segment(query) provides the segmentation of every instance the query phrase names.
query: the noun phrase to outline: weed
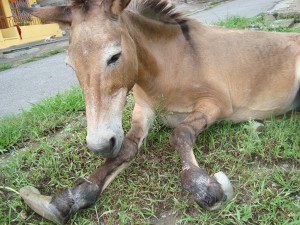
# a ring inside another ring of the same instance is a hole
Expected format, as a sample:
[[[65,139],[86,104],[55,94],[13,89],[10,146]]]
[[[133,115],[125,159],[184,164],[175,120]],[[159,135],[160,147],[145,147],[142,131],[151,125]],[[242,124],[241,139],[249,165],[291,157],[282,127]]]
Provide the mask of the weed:
[[[55,96],[44,100],[37,104],[34,104],[30,110],[16,116],[8,116],[0,120],[0,154],[15,149],[26,146],[26,142],[52,134],[59,130],[64,126],[68,119],[72,118],[78,111],[83,111],[85,107],[81,90],[80,88],[75,88],[63,94],[58,94]]]
[[[235,17],[231,17],[224,21],[219,22],[215,25],[222,26],[228,28],[248,29],[254,29],[266,31],[279,32],[300,32],[300,28],[297,27],[293,28],[287,28],[273,27],[268,24],[265,23],[263,17],[261,16],[256,17],[252,18],[246,18],[237,16]]]
[[[59,48],[60,49],[55,49],[48,52],[44,53],[39,56],[33,57],[25,60],[21,62],[21,64],[25,64],[31,62],[32,62],[48,57],[61,53],[65,51],[65,49]]]
[[[6,70],[10,69],[14,67],[12,64],[3,64],[1,65],[0,66],[0,72]]]

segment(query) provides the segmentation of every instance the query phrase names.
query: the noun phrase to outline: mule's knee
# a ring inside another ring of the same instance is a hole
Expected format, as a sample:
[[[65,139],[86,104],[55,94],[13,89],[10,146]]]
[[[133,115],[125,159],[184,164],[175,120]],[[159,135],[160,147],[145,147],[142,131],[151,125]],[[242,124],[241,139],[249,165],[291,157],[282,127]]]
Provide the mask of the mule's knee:
[[[120,154],[115,158],[118,158],[119,161],[128,162],[132,161],[136,156],[138,152],[138,143],[137,143],[131,139],[127,137],[124,140],[122,148]]]
[[[170,138],[170,142],[171,146],[177,150],[188,148],[191,148],[193,145],[195,141],[196,137],[196,133],[191,126],[185,125],[181,125],[174,130]]]

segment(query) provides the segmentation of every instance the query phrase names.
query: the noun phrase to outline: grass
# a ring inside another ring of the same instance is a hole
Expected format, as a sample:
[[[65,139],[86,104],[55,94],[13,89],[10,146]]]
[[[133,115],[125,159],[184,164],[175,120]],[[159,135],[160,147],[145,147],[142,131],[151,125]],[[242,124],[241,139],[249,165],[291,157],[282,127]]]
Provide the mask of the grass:
[[[13,68],[13,65],[11,64],[3,64],[1,65],[0,66],[0,72],[6,70]]]
[[[181,188],[179,178],[181,166],[178,154],[169,145],[170,130],[166,128],[157,120],[140,150],[139,154],[130,167],[114,180],[92,208],[78,212],[71,219],[69,224],[153,224],[169,220],[176,221],[176,224],[278,224],[300,224],[300,139],[299,135],[300,113],[285,114],[282,119],[272,118],[264,121],[265,129],[259,134],[251,129],[253,121],[237,124],[225,122],[214,125],[198,136],[195,151],[199,164],[204,166],[210,174],[223,170],[234,184],[235,195],[232,201],[219,211],[211,212],[201,210]],[[80,89],[74,89],[64,94],[61,94],[35,105],[31,110],[16,117],[8,117],[0,121],[0,140],[3,158],[0,162],[0,185],[16,190],[27,185],[32,185],[38,188],[42,193],[50,195],[67,186],[72,186],[77,178],[89,174],[104,161],[88,151],[85,144],[86,126],[83,97]],[[6,189],[0,189],[0,224],[51,224],[31,211],[13,191]],[[130,95],[123,114],[123,125],[125,130],[129,129],[132,109],[134,102]]]
[[[248,29],[253,29],[266,31],[285,32],[300,32],[300,28],[299,27],[295,28],[287,28],[273,27],[269,25],[269,24],[265,22],[262,16],[252,18],[248,18],[240,17],[236,16],[238,17],[233,17],[226,19],[228,20],[218,22],[217,24],[218,26],[222,26],[228,28]]]
[[[65,52],[65,49],[61,48],[57,49],[55,49],[48,52],[44,53],[39,56],[33,57],[22,61],[21,64],[23,64],[35,61],[48,57],[64,52]]]
[[[9,116],[2,119],[0,123],[0,154],[17,149],[25,147],[27,143],[45,136],[56,132],[65,126],[66,121],[73,118],[77,113],[84,110],[84,105],[82,92],[79,88],[75,88],[63,94],[58,94],[54,97],[42,101],[38,104],[32,106],[30,110],[16,116]]]

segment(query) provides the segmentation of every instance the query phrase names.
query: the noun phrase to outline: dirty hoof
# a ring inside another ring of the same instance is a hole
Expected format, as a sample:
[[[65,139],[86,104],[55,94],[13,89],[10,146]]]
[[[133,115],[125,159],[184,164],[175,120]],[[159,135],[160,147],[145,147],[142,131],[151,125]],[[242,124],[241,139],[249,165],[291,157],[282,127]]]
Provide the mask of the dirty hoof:
[[[257,121],[254,121],[251,127],[253,128],[251,129],[255,132],[262,132],[263,131],[265,127],[264,124]]]
[[[196,202],[202,207],[207,210],[216,210],[220,208],[226,202],[231,198],[233,194],[233,190],[230,182],[226,175],[222,172],[216,173],[214,177],[210,177],[205,170],[198,167],[194,167],[184,171],[181,175],[181,180],[183,188],[190,192],[193,196]]]
[[[20,195],[28,206],[37,213],[43,217],[49,220],[58,224],[63,224],[67,221],[62,217],[59,212],[54,205],[51,204],[52,197],[50,196],[41,195],[39,191],[35,188],[31,186],[27,186],[22,188],[19,190]]]
[[[226,174],[221,171],[219,172],[214,174],[214,176],[217,181],[220,185],[224,195],[223,200],[217,204],[213,207],[209,208],[210,211],[216,210],[220,208],[227,202],[231,200],[233,196],[233,188],[231,183],[229,179],[226,175]]]

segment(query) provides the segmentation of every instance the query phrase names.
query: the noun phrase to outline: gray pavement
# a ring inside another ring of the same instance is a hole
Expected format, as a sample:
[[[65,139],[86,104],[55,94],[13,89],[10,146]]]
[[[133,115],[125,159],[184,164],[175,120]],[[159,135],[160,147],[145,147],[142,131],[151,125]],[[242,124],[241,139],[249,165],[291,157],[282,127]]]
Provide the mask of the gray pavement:
[[[17,113],[24,109],[28,109],[32,104],[37,102],[44,98],[54,95],[59,92],[70,89],[72,87],[79,84],[72,69],[65,65],[64,60],[66,54],[59,54],[38,61],[22,65],[16,68],[1,72],[0,73],[0,117],[11,114]],[[194,14],[191,17],[207,23],[213,23],[231,16],[238,15],[248,17],[252,17],[260,13],[265,12],[273,8],[281,0],[233,0],[219,5],[214,8]]]
[[[47,97],[52,96],[62,91],[69,89],[73,86],[79,84],[73,70],[64,64],[65,56],[64,52],[56,55],[37,61],[21,65],[15,68],[1,72],[0,73],[0,116],[3,116],[16,113],[23,109],[28,109],[33,104]]]
[[[196,19],[205,23],[212,24],[223,20],[229,17],[236,16],[248,17],[247,18],[253,17],[261,13],[266,12],[270,10],[275,7],[275,5],[283,1],[281,0],[235,0],[233,1],[225,2],[220,4],[215,7],[208,10],[202,11],[198,13],[192,15],[189,17]]]

